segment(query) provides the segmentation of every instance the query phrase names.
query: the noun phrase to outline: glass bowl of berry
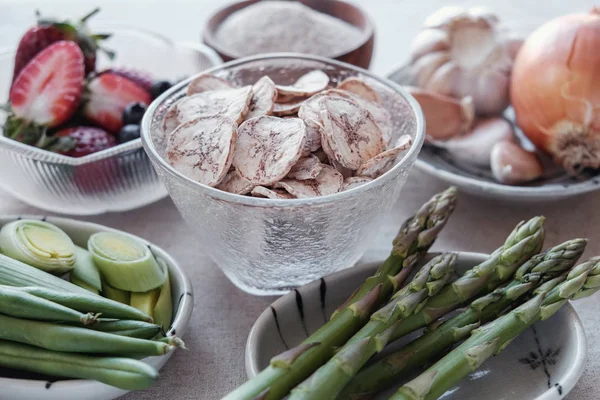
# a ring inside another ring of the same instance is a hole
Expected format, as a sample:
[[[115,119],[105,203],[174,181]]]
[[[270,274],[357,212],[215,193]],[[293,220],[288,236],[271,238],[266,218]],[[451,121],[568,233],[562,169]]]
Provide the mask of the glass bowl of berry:
[[[0,93],[8,101],[1,111],[0,158],[0,187],[17,198],[33,206],[53,212],[75,215],[89,215],[137,208],[165,197],[166,191],[156,175],[142,147],[139,124],[148,105],[176,82],[222,62],[216,53],[205,45],[190,43],[176,43],[157,33],[121,26],[88,27],[88,20],[95,12],[79,20],[56,20],[39,18],[38,23],[25,33],[15,49],[0,51]]]

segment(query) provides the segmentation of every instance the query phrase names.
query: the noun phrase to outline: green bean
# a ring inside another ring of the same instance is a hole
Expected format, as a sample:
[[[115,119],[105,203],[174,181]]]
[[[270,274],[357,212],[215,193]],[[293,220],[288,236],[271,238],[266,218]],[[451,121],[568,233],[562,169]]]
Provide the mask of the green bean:
[[[6,314],[10,316],[43,321],[66,322],[72,322],[85,325],[93,324],[96,320],[96,316],[90,313],[84,314],[48,300],[33,295],[10,287],[0,285],[0,313]]]
[[[164,355],[177,347],[177,342],[166,343],[117,335],[85,328],[61,325],[44,322],[20,319],[0,314],[0,339],[9,340],[32,345],[50,350],[77,353],[127,354],[142,354],[148,356]]]
[[[98,331],[107,332],[117,335],[133,337],[145,339],[149,339],[153,338],[161,332],[162,330],[161,326],[145,322],[132,320],[116,320],[108,321],[101,319],[99,319],[96,324],[87,327]]]
[[[115,301],[91,294],[83,293],[69,293],[38,287],[20,287],[15,289],[24,291],[31,294],[54,302],[81,312],[88,312],[99,313],[106,318],[127,319],[151,322],[153,318],[134,308]]]
[[[0,340],[0,366],[60,377],[71,378],[92,379],[125,390],[140,390],[149,387],[158,377],[158,373],[154,368],[143,362],[126,358],[108,357],[95,357],[84,355],[56,352],[18,343]]]

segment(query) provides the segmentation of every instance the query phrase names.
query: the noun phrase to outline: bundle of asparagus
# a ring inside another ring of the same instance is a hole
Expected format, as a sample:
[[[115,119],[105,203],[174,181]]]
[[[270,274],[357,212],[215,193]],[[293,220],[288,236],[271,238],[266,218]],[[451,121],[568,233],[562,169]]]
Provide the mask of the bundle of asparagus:
[[[538,320],[546,318],[568,300],[588,295],[600,288],[600,257],[573,268],[588,243],[585,239],[569,240],[540,254],[544,239],[543,216],[519,223],[503,244],[485,261],[469,270],[451,283],[457,255],[449,253],[435,257],[421,269],[407,286],[401,287],[414,267],[426,252],[452,212],[456,199],[455,189],[451,189],[430,199],[415,216],[406,222],[395,240],[392,254],[377,271],[341,306],[328,323],[308,338],[299,346],[272,359],[270,365],[256,377],[226,396],[225,400],[282,399],[291,392],[290,400],[350,399],[369,398],[373,393],[399,382],[406,372],[436,360],[441,353],[461,341],[466,342],[421,375],[400,389],[392,400],[435,400],[468,373],[478,368],[489,356],[502,350],[514,338]],[[424,334],[398,352],[362,369],[370,358],[384,349],[390,342],[425,327]],[[442,323],[440,318],[461,307],[467,308]]]

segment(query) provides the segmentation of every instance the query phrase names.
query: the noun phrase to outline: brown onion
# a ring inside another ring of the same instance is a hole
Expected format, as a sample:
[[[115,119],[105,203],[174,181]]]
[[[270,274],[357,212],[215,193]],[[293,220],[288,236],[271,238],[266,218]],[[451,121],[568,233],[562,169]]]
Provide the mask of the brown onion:
[[[517,56],[512,74],[511,93],[511,100],[517,116],[517,123],[535,145],[551,154],[557,162],[573,173],[582,168],[600,168],[600,9],[596,8],[588,14],[579,14],[563,16],[547,23],[534,32],[526,41]]]

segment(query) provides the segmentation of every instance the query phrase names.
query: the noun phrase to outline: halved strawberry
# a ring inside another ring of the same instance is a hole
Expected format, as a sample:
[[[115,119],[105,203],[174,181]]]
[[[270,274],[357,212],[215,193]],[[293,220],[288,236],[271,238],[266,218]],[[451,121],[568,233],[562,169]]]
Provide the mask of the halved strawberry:
[[[52,151],[73,157],[82,157],[115,146],[117,142],[114,136],[99,128],[86,126],[77,126],[70,128],[62,129],[52,136],[58,140],[50,147]]]
[[[32,123],[49,127],[60,125],[69,119],[77,109],[82,95],[84,83],[84,56],[77,44],[69,41],[59,41],[46,48],[30,61],[21,71],[13,84],[10,93],[10,100],[12,111],[17,118],[27,123]]]
[[[96,62],[96,53],[99,48],[98,43],[111,35],[103,34],[94,34],[90,33],[86,26],[87,20],[100,11],[95,9],[78,21],[47,19],[41,18],[39,12],[35,12],[38,19],[37,24],[28,30],[23,36],[20,41],[16,52],[13,76],[13,82],[20,72],[38,53],[57,41],[66,40],[76,42],[84,52],[85,60],[86,74],[90,72],[94,71]],[[106,52],[111,56],[112,52]]]
[[[119,75],[111,73],[104,73],[90,80],[87,87],[87,98],[83,110],[83,115],[89,120],[101,127],[113,133],[117,133],[123,125],[122,118],[124,109],[131,103],[142,103],[146,105],[150,105],[151,99],[150,94],[135,83]]]

